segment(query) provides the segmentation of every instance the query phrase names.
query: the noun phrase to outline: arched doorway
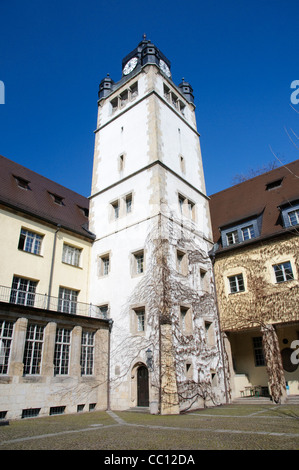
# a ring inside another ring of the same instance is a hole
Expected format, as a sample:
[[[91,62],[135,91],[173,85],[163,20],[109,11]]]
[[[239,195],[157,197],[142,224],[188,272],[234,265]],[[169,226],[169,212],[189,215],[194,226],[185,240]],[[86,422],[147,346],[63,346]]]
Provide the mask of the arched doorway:
[[[149,407],[149,389],[148,372],[148,368],[143,365],[142,365],[138,368],[137,373],[137,406]]]

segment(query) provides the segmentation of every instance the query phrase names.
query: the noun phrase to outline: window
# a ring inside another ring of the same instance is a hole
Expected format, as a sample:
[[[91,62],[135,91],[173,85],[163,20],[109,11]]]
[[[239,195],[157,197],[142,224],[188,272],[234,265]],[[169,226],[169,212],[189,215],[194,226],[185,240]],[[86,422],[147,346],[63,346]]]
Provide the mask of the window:
[[[100,276],[108,276],[108,275],[110,271],[110,258],[109,254],[104,254],[106,255],[102,255],[99,260],[100,265],[99,268],[99,272]]]
[[[7,374],[9,358],[13,332],[13,324],[12,322],[4,321],[0,321],[0,374]]]
[[[227,240],[227,245],[230,245],[235,244],[239,242],[238,233],[238,231],[236,230],[229,232],[226,234]]]
[[[143,309],[139,309],[135,311],[137,318],[137,331],[140,332],[144,332],[145,330],[145,310]]]
[[[21,177],[15,176],[14,177],[18,185],[21,189],[30,190],[29,183],[31,183],[27,180]]]
[[[232,246],[258,237],[260,233],[262,222],[262,218],[263,214],[262,213],[251,219],[252,220],[241,221],[234,226],[226,227],[221,228],[221,236],[223,248],[224,247]]]
[[[140,274],[142,274],[144,271],[144,252],[145,251],[141,250],[133,254],[133,275]]]
[[[190,200],[182,195],[179,194],[178,196],[178,200],[180,212],[183,216],[187,217],[192,220],[195,220],[195,203]]]
[[[57,194],[49,192],[49,193],[53,200],[56,204],[61,206],[64,205],[63,200],[64,198],[61,196]]]
[[[81,348],[81,357],[80,361],[81,367],[81,374],[84,375],[92,375],[93,373],[94,357],[94,332],[83,331],[82,333]]]
[[[74,266],[79,267],[80,261],[81,249],[65,244],[64,243],[63,248],[62,261],[67,264],[73,265]]]
[[[290,225],[293,226],[299,224],[299,209],[298,209],[291,211],[288,213],[289,221]]]
[[[118,110],[119,109],[123,108],[128,103],[134,99],[138,94],[138,82],[136,82],[133,84],[117,96],[110,101],[111,112],[112,114]]]
[[[185,161],[183,156],[181,155],[179,156],[180,166],[182,173],[185,173],[186,170],[185,165]]]
[[[118,159],[118,168],[119,172],[122,172],[124,169],[124,156],[123,154],[119,156]]]
[[[54,375],[64,375],[68,374],[69,362],[70,346],[71,334],[71,330],[62,328],[58,328],[56,332],[56,339],[54,357]]]
[[[241,292],[245,291],[244,281],[243,278],[243,274],[240,274],[232,276],[229,277],[230,293],[234,293]]]
[[[76,314],[77,303],[78,291],[62,287],[60,287],[59,290],[58,311],[66,313],[75,314]]]
[[[178,273],[186,276],[188,273],[188,263],[187,254],[179,250],[177,250],[176,255],[176,265]]]
[[[114,220],[117,220],[119,217],[119,201],[116,201],[111,204],[113,211],[113,216]]]
[[[132,212],[132,194],[128,194],[125,198],[126,209],[126,213],[128,214]]]
[[[180,309],[180,321],[181,329],[182,333],[187,335],[192,333],[193,328],[192,327],[192,321],[191,310],[189,307],[181,306]]]
[[[27,332],[24,353],[24,374],[40,374],[43,343],[44,330],[44,326],[30,324],[27,328]]]
[[[143,307],[136,307],[138,308],[133,308],[132,313],[133,311],[133,333],[137,333],[141,334],[145,332],[146,324],[145,325],[146,317],[145,308]]]
[[[41,246],[42,236],[37,234],[37,233],[32,232],[25,229],[21,229],[21,230],[18,247],[21,250],[31,253],[39,255],[40,254]]]
[[[280,179],[273,181],[267,184],[266,185],[266,189],[267,191],[280,187],[282,183],[283,179],[284,178],[280,178]]]
[[[100,314],[102,318],[107,319],[108,317],[109,308],[108,304],[106,304],[98,307],[99,309]]]
[[[263,348],[262,343],[262,337],[253,337],[253,346],[254,352],[255,366],[263,366],[265,365],[265,361]]]
[[[204,323],[205,331],[205,335],[207,343],[210,346],[214,346],[215,344],[215,339],[214,328],[213,323],[209,321],[205,321]]]
[[[254,238],[254,229],[253,225],[248,225],[250,226],[244,227],[241,229],[243,241],[250,240],[248,239]]]
[[[24,305],[29,306],[34,306],[36,286],[38,282],[27,279],[14,276],[12,284],[10,299],[11,303]]]
[[[277,283],[289,281],[294,279],[291,263],[289,261],[284,263],[275,265],[273,266],[276,280]]]

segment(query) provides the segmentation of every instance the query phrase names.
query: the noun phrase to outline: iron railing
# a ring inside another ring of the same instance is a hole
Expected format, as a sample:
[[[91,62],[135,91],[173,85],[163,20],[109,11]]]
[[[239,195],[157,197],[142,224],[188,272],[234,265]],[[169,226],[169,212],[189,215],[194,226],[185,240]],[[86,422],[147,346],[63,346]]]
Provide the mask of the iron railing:
[[[42,309],[64,313],[80,315],[96,318],[106,319],[108,318],[107,313],[103,313],[101,309],[96,305],[79,302],[69,299],[50,296],[46,294],[40,294],[30,291],[24,291],[4,286],[0,286],[0,301],[14,304],[27,306]]]

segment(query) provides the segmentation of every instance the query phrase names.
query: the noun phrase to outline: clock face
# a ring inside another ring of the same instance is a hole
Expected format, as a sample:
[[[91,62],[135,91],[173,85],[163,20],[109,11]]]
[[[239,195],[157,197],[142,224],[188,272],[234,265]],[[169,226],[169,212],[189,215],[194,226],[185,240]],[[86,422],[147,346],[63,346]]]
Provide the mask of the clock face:
[[[126,75],[130,73],[137,65],[138,60],[135,56],[134,58],[130,59],[126,64],[123,70],[123,74]]]
[[[171,77],[171,73],[169,68],[165,62],[161,59],[160,58],[159,65],[161,69],[166,75],[166,76]]]

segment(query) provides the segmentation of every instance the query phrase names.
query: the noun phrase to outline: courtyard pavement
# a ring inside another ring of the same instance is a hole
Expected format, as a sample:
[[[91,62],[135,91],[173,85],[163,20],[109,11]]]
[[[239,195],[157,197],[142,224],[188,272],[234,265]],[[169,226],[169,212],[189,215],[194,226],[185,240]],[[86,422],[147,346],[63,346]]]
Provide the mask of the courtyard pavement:
[[[128,411],[96,411],[71,415],[61,415],[10,421],[8,425],[0,426],[0,450],[100,450],[103,463],[126,464],[132,467],[145,462],[151,456],[150,464],[189,463],[185,462],[170,462],[171,456],[180,455],[196,461],[199,450],[299,450],[299,405],[275,405],[270,404],[235,404],[203,409],[180,415],[168,415],[164,416]],[[134,460],[117,461],[123,455]],[[162,454],[161,461],[155,461],[156,456]],[[193,463],[190,459],[189,464]]]

